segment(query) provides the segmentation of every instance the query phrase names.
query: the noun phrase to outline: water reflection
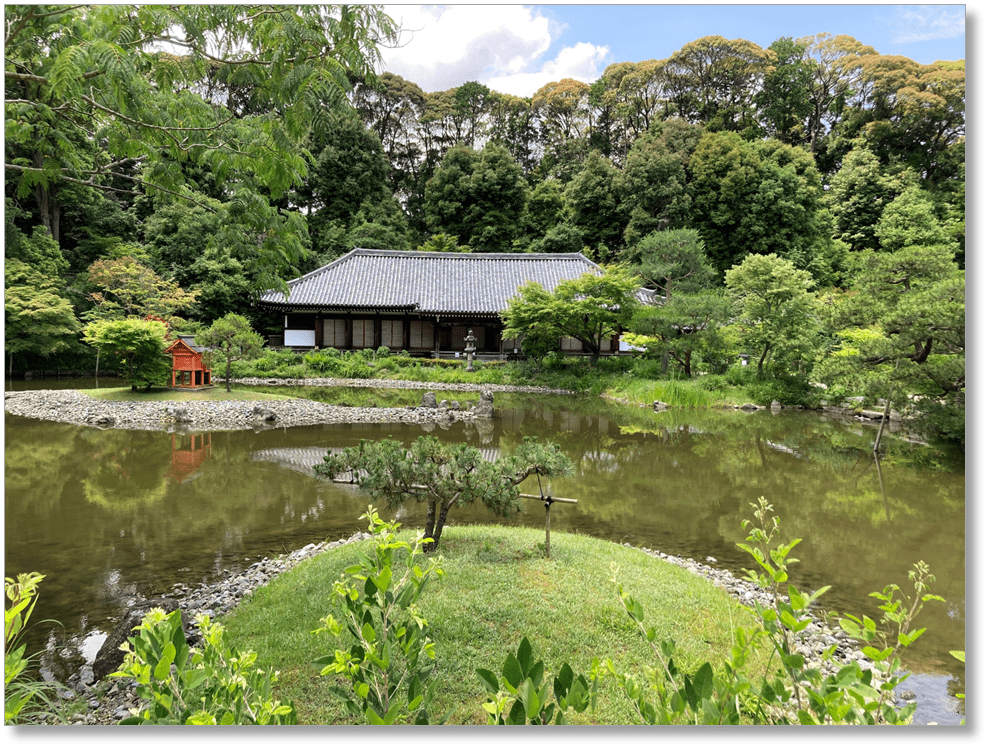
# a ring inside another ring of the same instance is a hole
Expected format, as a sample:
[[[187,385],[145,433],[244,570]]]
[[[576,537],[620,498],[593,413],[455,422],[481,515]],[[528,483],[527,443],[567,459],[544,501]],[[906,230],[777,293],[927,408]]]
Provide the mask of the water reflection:
[[[528,435],[557,442],[578,466],[574,478],[553,480],[552,495],[579,498],[579,504],[553,507],[553,532],[570,530],[699,559],[711,557],[734,572],[750,564],[734,544],[744,539],[741,522],[751,518],[750,502],[763,495],[773,504],[787,536],[805,539],[796,549],[795,583],[805,588],[833,585],[825,605],[834,610],[876,614],[870,593],[893,581],[908,590],[907,573],[914,561],[924,559],[938,577],[935,591],[949,603],[929,604],[917,626],[929,627],[912,652],[910,667],[926,674],[950,676],[949,693],[964,692],[964,667],[947,653],[965,646],[964,457],[949,449],[892,438],[879,468],[871,454],[875,429],[799,413],[688,411],[653,412],[567,398],[501,397],[496,419],[475,425],[458,422],[431,430],[439,439],[476,445],[492,460],[513,450]],[[328,451],[387,436],[408,443],[428,430],[415,425],[351,425],[186,434],[93,429],[6,416],[6,575],[35,570],[47,575],[35,618],[60,620],[62,628],[37,628],[36,649],[54,635],[58,650],[72,649],[51,671],[78,667],[96,636],[110,628],[136,596],[159,596],[178,583],[195,584],[312,542],[348,536],[362,527],[358,518],[369,502],[354,486],[330,483],[310,471]],[[455,510],[453,524],[500,522],[541,527],[546,518],[534,502],[528,511],[503,522],[479,509]],[[422,524],[421,508],[411,506],[400,518],[407,525]],[[522,491],[539,493],[535,480]]]

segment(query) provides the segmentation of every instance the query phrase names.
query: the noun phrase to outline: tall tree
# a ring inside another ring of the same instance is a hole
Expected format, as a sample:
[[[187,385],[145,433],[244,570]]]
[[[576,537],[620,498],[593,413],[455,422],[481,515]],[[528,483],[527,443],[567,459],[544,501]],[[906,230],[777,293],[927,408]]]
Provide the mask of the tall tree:
[[[773,140],[751,143],[736,133],[705,133],[692,156],[690,164],[691,226],[698,230],[716,269],[722,272],[739,262],[746,253],[775,254],[792,259],[799,268],[809,268],[822,240],[821,211],[824,207],[821,181],[811,156],[805,151]]]
[[[231,197],[220,238],[254,246],[255,263],[266,283],[273,286],[304,254],[302,223],[278,211],[259,191],[276,200],[306,174],[306,157],[299,144],[328,108],[345,106],[350,74],[370,77],[379,58],[377,44],[395,41],[395,24],[376,6],[141,5],[5,6],[5,137],[17,156],[4,167],[20,173],[18,196],[34,194],[43,223],[58,241],[59,193],[68,183],[109,191],[129,190],[185,197],[187,179],[178,165],[186,161],[206,166],[224,182]],[[201,92],[210,75],[248,90],[258,106],[248,114],[232,111],[224,101],[205,98]],[[128,182],[130,189],[114,185],[114,180]]]
[[[874,49],[847,35],[835,36],[826,32],[812,36],[802,37],[796,43],[804,47],[804,56],[812,66],[813,74],[809,100],[812,105],[807,121],[810,152],[816,156],[819,168],[825,173],[829,172],[818,155],[825,135],[834,128],[843,111],[846,100],[853,88],[853,82],[844,64],[851,58],[859,55],[876,54]]]
[[[620,172],[610,161],[597,152],[592,152],[586,158],[582,169],[565,188],[564,195],[567,206],[569,221],[580,233],[586,246],[590,248],[595,260],[599,262],[609,262],[617,258],[623,246],[623,233],[629,218],[622,207],[619,186]]]
[[[811,273],[797,268],[791,262],[773,254],[763,255],[749,254],[743,261],[726,272],[725,281],[728,292],[736,303],[745,344],[759,357],[757,367],[760,378],[764,373],[764,367],[770,356],[781,367],[786,367],[795,359],[807,356],[818,325],[816,314],[817,302],[810,290],[814,284]]]
[[[858,271],[849,294],[834,301],[831,320],[841,345],[816,368],[815,375],[840,392],[853,391],[873,399],[889,398],[898,406],[912,405],[938,414],[938,425],[954,439],[964,439],[965,385],[965,274],[956,265],[950,236],[933,217],[933,206],[916,187],[895,199],[885,210],[877,230],[881,249],[861,252]]]
[[[559,338],[570,337],[577,339],[590,352],[592,364],[596,364],[600,356],[602,341],[625,330],[638,304],[636,293],[640,287],[638,279],[623,267],[613,266],[605,269],[601,275],[587,273],[575,279],[560,282],[551,293],[535,282],[528,282],[520,287],[516,296],[509,300],[508,307],[502,316],[505,324],[503,335],[506,339],[526,336]]]
[[[62,350],[68,349],[74,342],[81,327],[68,300],[60,293],[61,285],[57,279],[39,272],[36,268],[20,260],[7,259],[4,266],[5,285],[4,302],[5,311],[4,320],[5,349],[9,357],[12,370],[14,355],[31,355],[46,358]]]
[[[468,245],[476,251],[510,251],[513,241],[520,233],[519,219],[524,209],[528,189],[521,170],[505,148],[495,143],[488,143],[481,152],[475,152],[464,146],[454,147],[448,151],[441,166],[427,185],[426,202],[428,226],[433,233],[448,233],[456,236],[459,245]]]
[[[489,98],[490,118],[490,138],[508,149],[514,161],[521,166],[527,178],[533,175],[540,161],[542,144],[539,139],[537,115],[533,109],[531,99],[492,91]]]
[[[875,233],[878,222],[885,208],[901,193],[919,181],[915,173],[908,169],[891,169],[881,165],[878,158],[867,147],[863,141],[858,141],[855,148],[848,152],[843,160],[841,169],[831,178],[825,201],[834,219],[835,237],[846,243],[852,253],[868,249],[878,249],[879,243]]]
[[[532,107],[538,117],[540,136],[544,149],[540,171],[544,177],[555,177],[567,183],[580,168],[587,149],[591,116],[589,100],[590,88],[588,84],[568,78],[546,84],[537,91],[532,99]]]
[[[136,316],[144,317],[150,315],[165,318],[170,318],[181,312],[192,309],[196,302],[195,294],[186,292],[176,284],[160,277],[150,268],[129,254],[97,261],[88,269],[88,282],[98,289],[90,295],[96,307],[88,316],[95,319],[118,319]]]
[[[663,66],[667,88],[670,112],[692,123],[701,123],[713,130],[741,131],[755,124],[752,97],[760,87],[771,56],[755,43],[741,39],[729,40],[717,35],[703,37],[685,45],[664,62]]]
[[[618,182],[623,211],[629,218],[623,237],[628,246],[633,246],[643,237],[656,230],[685,227],[689,219],[691,198],[688,189],[688,169],[691,157],[703,133],[701,125],[691,125],[679,118],[654,123],[648,132],[638,137],[627,157]]]
[[[755,95],[755,102],[760,109],[769,135],[789,145],[801,144],[807,140],[806,120],[815,108],[810,96],[814,73],[813,66],[804,57],[805,47],[788,36],[773,41],[768,50],[776,57],[765,77],[760,91]]]

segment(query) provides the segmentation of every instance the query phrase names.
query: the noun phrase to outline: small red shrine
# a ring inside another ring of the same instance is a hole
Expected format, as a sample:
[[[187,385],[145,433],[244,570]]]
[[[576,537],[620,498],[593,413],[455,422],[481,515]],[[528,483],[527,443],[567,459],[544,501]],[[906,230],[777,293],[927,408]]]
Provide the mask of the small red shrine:
[[[171,386],[181,388],[194,388],[211,386],[211,371],[203,361],[203,354],[207,351],[206,347],[195,345],[194,336],[188,335],[179,335],[175,341],[166,349],[166,353],[170,354],[172,358],[172,379]]]

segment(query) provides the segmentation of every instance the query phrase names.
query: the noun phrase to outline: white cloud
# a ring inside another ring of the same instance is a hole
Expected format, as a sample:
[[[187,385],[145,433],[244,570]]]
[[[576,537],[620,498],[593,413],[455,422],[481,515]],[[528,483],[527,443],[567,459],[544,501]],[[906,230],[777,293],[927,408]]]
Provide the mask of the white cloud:
[[[590,83],[601,77],[603,62],[609,53],[609,48],[582,42],[574,46],[563,49],[554,60],[544,64],[538,72],[520,73],[494,77],[485,83],[493,90],[518,96],[531,96],[546,83],[571,78]]]
[[[385,6],[385,11],[405,29],[399,48],[382,50],[385,69],[419,85],[426,92],[447,90],[474,79],[497,91],[522,96],[530,96],[547,82],[569,77],[590,82],[600,77],[603,61],[608,53],[608,48],[583,43],[561,50],[552,61],[539,62],[551,46],[556,29],[550,21],[533,9],[515,5],[404,6]]]
[[[965,36],[965,6],[899,6],[892,22],[893,28],[893,42],[906,43]]]

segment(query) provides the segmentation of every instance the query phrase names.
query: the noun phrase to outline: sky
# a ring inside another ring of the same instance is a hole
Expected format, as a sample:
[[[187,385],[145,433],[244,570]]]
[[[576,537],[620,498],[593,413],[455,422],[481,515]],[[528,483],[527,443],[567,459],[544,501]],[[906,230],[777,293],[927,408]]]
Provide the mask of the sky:
[[[614,4],[524,5],[464,4],[442,6],[386,5],[384,10],[405,29],[399,49],[383,49],[384,69],[419,85],[426,92],[444,91],[475,80],[498,92],[531,97],[542,85],[569,77],[589,83],[598,79],[609,64],[667,58],[688,43],[709,35],[752,41],[764,48],[780,37],[805,37],[823,32],[850,35],[882,54],[905,56],[922,64],[965,58],[966,5],[801,4]]]

